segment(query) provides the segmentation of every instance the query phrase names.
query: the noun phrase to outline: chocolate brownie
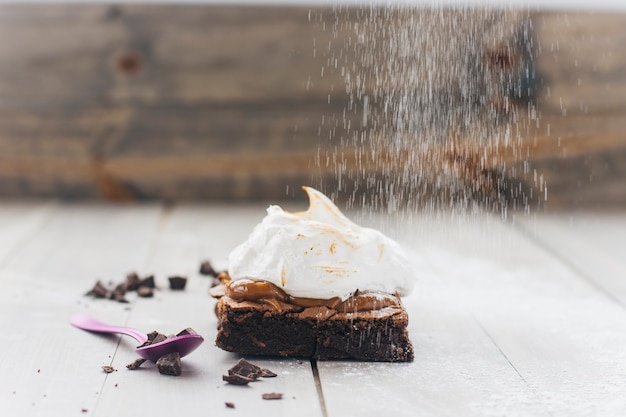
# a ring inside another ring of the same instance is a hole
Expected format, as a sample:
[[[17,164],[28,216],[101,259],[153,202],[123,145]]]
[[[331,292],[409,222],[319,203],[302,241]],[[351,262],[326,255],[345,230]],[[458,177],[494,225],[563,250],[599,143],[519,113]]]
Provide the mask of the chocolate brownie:
[[[241,292],[229,288],[227,284],[223,295],[219,298],[216,308],[218,320],[217,346],[228,351],[249,355],[290,356],[322,360],[341,359],[352,359],[370,361],[404,362],[413,360],[413,348],[408,336],[408,316],[397,296],[388,294],[370,293],[360,293],[343,302],[336,300],[311,300],[304,302],[286,295],[275,288],[254,300],[249,297],[241,297]],[[265,281],[262,285],[273,286]]]

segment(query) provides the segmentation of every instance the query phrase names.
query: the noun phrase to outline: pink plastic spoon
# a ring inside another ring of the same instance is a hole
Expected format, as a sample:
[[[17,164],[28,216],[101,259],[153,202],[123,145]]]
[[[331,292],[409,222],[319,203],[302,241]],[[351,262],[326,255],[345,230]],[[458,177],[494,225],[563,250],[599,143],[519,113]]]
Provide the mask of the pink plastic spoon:
[[[203,343],[203,337],[197,334],[185,334],[187,335],[176,336],[159,343],[137,348],[136,351],[140,356],[155,363],[161,356],[178,351],[181,357],[188,355]],[[146,342],[148,338],[146,334],[138,330],[128,327],[107,325],[85,314],[77,314],[71,317],[70,323],[78,328],[89,331],[101,333],[112,333],[128,335],[136,339],[140,345]]]

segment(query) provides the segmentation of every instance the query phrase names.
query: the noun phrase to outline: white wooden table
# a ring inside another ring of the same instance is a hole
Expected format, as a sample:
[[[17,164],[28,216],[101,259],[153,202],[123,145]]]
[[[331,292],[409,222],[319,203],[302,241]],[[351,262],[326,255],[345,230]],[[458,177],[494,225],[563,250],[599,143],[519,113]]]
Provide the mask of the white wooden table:
[[[419,282],[415,293],[404,300],[410,316],[410,334],[415,347],[415,361],[408,364],[344,362],[311,362],[292,359],[248,358],[278,373],[278,377],[242,387],[225,384],[220,377],[240,358],[213,346],[216,324],[208,279],[196,273],[201,260],[210,259],[219,268],[224,267],[227,254],[264,215],[264,206],[132,206],[68,205],[53,203],[3,203],[0,208],[0,403],[3,416],[202,416],[476,416],[626,416],[626,214],[519,215],[506,221],[486,216],[441,219],[419,214],[409,223],[380,222],[411,249]],[[184,359],[182,377],[161,376],[150,363],[133,372],[124,367],[135,359],[134,340],[125,337],[93,335],[70,326],[67,319],[75,312],[87,312],[107,322],[172,333],[190,325],[208,340],[199,350]],[[98,278],[120,282],[129,271],[154,274],[162,288],[153,299],[134,299],[129,305],[82,296]],[[167,289],[167,276],[175,274],[189,276],[187,290],[178,293]],[[265,392],[282,392],[284,399],[270,402],[260,397]],[[100,366],[111,365],[118,370],[106,375]],[[224,402],[234,402],[235,409],[227,408]]]

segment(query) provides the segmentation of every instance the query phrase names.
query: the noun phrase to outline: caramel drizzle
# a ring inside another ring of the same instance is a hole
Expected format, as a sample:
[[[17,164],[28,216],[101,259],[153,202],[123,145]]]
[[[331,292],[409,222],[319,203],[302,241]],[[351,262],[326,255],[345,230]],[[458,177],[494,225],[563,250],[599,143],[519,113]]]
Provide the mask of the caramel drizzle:
[[[291,296],[275,285],[267,281],[250,279],[245,279],[225,282],[225,295],[238,302],[244,301],[266,303],[280,310],[280,303],[286,303],[306,308],[309,307],[324,306],[342,313],[378,310],[388,307],[394,307],[401,308],[399,298],[395,295],[379,292],[357,292],[344,301],[337,297],[326,299],[308,298]]]

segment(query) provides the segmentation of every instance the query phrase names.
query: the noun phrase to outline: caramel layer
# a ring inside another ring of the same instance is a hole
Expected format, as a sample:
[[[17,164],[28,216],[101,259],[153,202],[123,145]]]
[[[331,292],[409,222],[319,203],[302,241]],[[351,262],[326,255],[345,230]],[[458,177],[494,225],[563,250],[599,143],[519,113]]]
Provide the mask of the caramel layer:
[[[394,295],[380,292],[365,291],[361,292],[357,291],[354,295],[343,301],[338,297],[334,297],[329,299],[321,299],[298,297],[291,296],[275,285],[267,281],[262,280],[244,279],[227,282],[224,294],[236,301],[265,302],[273,305],[279,302],[287,303],[306,308],[308,307],[323,306],[344,313],[378,310],[388,307],[401,307],[398,297]]]

